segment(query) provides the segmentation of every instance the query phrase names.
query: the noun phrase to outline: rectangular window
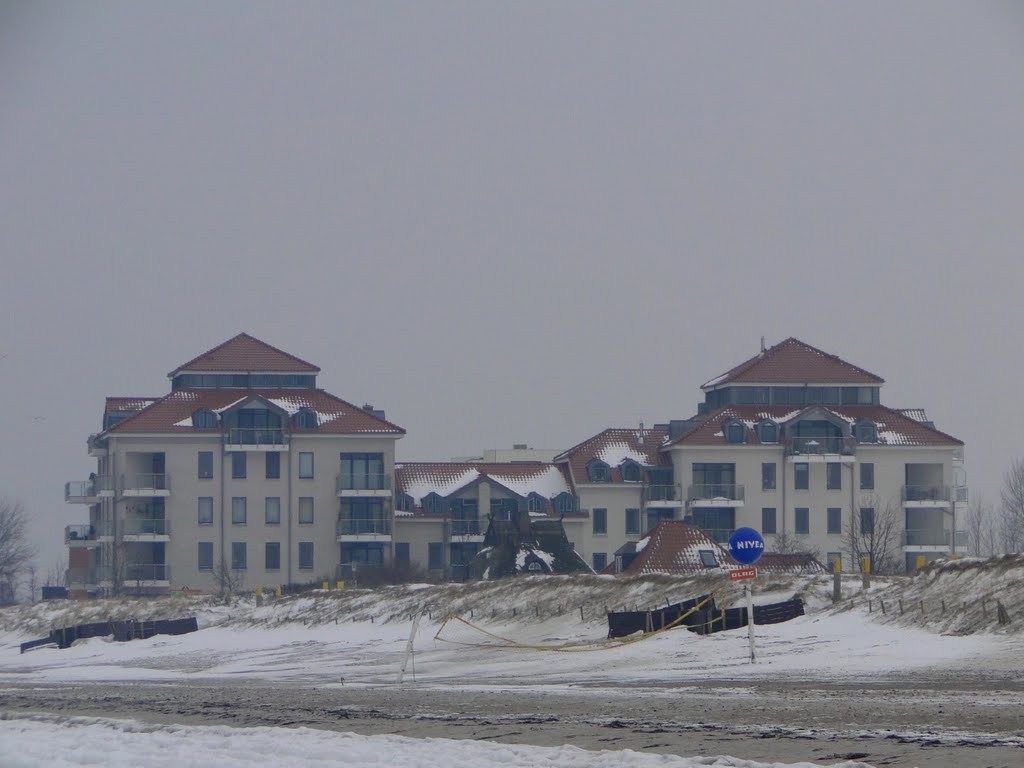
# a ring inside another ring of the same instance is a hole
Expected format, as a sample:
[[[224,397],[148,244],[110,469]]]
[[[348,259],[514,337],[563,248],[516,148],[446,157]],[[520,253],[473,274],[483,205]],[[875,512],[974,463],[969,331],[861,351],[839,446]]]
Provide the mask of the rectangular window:
[[[271,451],[265,453],[265,479],[280,479],[280,453]]]
[[[795,516],[794,525],[796,534],[809,534],[809,508],[795,508]]]
[[[247,452],[236,452],[231,453],[232,459],[232,479],[246,479],[247,459]]]
[[[809,465],[804,462],[793,464],[794,470],[794,488],[798,490],[809,490]]]
[[[198,497],[198,525],[213,525],[213,497]]]
[[[861,534],[868,535],[873,534],[874,530],[874,518],[875,512],[874,508],[865,507],[860,509],[860,530]]]
[[[313,479],[314,475],[314,454],[311,452],[299,452],[299,479]]]
[[[198,570],[213,570],[213,542],[198,542]]]
[[[410,558],[410,554],[409,543],[395,543],[394,555],[396,562],[409,562]]]
[[[837,462],[830,462],[826,464],[826,486],[827,490],[841,490],[841,464]]]
[[[831,572],[838,572],[842,570],[842,556],[841,552],[828,552],[826,566]]]
[[[777,532],[776,521],[776,508],[764,507],[766,508],[762,508],[762,534],[774,534]]]
[[[607,508],[595,508],[592,513],[592,533],[596,535],[607,534]]]
[[[314,497],[299,497],[298,522],[301,525],[311,525],[314,521]]]
[[[432,542],[428,544],[428,570],[441,570],[443,567],[443,543],[439,542]]]
[[[198,451],[198,479],[213,479],[213,452],[209,451]]]
[[[233,570],[245,570],[247,567],[247,546],[245,542],[232,542],[231,548],[232,564],[231,566]]]
[[[279,525],[281,520],[281,510],[280,497],[265,497],[265,525]]]
[[[776,490],[776,463],[771,462],[762,463],[762,490]]]
[[[634,508],[625,510],[625,531],[627,535],[640,533],[640,510],[637,508]]]
[[[388,479],[384,473],[384,461],[382,453],[340,453],[340,488],[345,489],[375,489],[379,490],[389,488]]]
[[[593,569],[597,572],[602,571],[607,565],[607,553],[601,552],[596,552],[592,554]]]
[[[873,490],[875,486],[874,483],[874,463],[860,463],[860,490]]]
[[[280,542],[267,542],[265,545],[265,569],[269,571],[275,571],[280,569]]]
[[[827,534],[840,534],[842,530],[841,508],[833,508],[827,508]]]
[[[245,525],[247,521],[247,501],[246,497],[232,497],[232,525]]]
[[[312,570],[314,566],[313,549],[313,542],[299,542],[299,566],[300,570]]]

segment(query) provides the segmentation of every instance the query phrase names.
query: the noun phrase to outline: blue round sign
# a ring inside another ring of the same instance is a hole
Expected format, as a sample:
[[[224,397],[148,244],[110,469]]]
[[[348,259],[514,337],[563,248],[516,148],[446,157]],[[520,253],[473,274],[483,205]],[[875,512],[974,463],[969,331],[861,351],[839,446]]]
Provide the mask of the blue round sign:
[[[745,565],[753,564],[760,558],[764,551],[764,541],[760,533],[755,528],[743,527],[735,530],[729,538],[730,555],[738,562]]]

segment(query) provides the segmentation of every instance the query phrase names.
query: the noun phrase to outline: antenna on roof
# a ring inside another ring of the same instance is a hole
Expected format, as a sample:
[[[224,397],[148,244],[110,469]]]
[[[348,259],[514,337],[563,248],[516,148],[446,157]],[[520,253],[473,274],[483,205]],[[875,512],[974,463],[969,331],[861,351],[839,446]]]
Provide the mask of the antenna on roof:
[[[761,343],[760,345],[761,347],[760,351],[763,355],[766,351],[766,343],[765,336],[761,335]]]

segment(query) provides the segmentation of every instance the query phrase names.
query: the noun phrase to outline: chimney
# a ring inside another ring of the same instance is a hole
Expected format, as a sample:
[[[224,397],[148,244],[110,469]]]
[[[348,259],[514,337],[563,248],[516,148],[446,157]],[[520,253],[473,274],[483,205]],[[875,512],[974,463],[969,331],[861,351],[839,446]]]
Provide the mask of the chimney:
[[[766,351],[766,343],[765,336],[761,335],[760,346],[760,353],[763,355]]]
[[[385,411],[380,409],[375,409],[373,404],[366,403],[362,406],[362,410],[382,420],[386,419],[385,418]]]

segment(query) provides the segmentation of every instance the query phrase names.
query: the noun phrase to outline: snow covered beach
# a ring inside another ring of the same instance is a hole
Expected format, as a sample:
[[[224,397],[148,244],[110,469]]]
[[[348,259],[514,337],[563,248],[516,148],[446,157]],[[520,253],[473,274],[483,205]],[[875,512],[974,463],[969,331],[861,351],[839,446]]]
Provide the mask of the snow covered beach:
[[[500,752],[501,764],[575,765],[563,745],[705,758],[724,754],[768,764],[810,762],[824,766],[856,759],[874,765],[1020,765],[1024,755],[1024,736],[1016,709],[1024,690],[1019,661],[1024,638],[1014,632],[949,635],[876,616],[862,604],[836,611],[823,600],[827,578],[779,586],[805,595],[810,614],[791,622],[758,628],[758,664],[749,665],[745,632],[725,632],[704,638],[678,629],[623,647],[584,653],[555,653],[485,642],[470,629],[433,639],[443,617],[440,608],[422,623],[404,685],[395,684],[411,625],[405,612],[414,602],[458,605],[468,596],[449,586],[376,593],[324,594],[287,599],[258,608],[246,601],[229,607],[196,601],[201,632],[118,644],[96,637],[66,650],[44,649],[19,655],[17,647],[33,617],[25,612],[0,637],[0,709],[9,719],[0,722],[1,754],[16,754],[24,742],[43,743],[64,760],[66,743],[97,728],[114,745],[152,727],[248,726],[242,735],[289,726],[278,738],[294,746],[294,764],[307,764],[317,752],[293,726],[360,734],[369,753],[394,752],[394,764],[415,764],[417,748],[400,741],[374,742],[372,738],[395,733],[413,739],[455,737],[477,765],[487,765],[486,740],[553,748],[555,753]],[[643,602],[643,592],[687,587],[652,580],[629,584],[593,579],[578,585],[513,582],[476,587],[504,610],[491,615],[476,608],[475,624],[523,644],[541,646],[601,638],[606,627],[597,612],[583,618],[568,605],[612,601],[610,593],[586,594],[587,590],[616,589],[620,602]],[[239,759],[209,746],[210,765],[249,765]],[[134,720],[126,727],[72,720],[83,716]],[[587,764],[641,764],[619,752]],[[218,744],[232,734],[196,733],[197,744]],[[538,589],[562,601],[558,608],[538,600]],[[418,742],[427,756],[439,746]],[[40,712],[57,719],[24,720]],[[33,729],[54,732],[41,740]]]

